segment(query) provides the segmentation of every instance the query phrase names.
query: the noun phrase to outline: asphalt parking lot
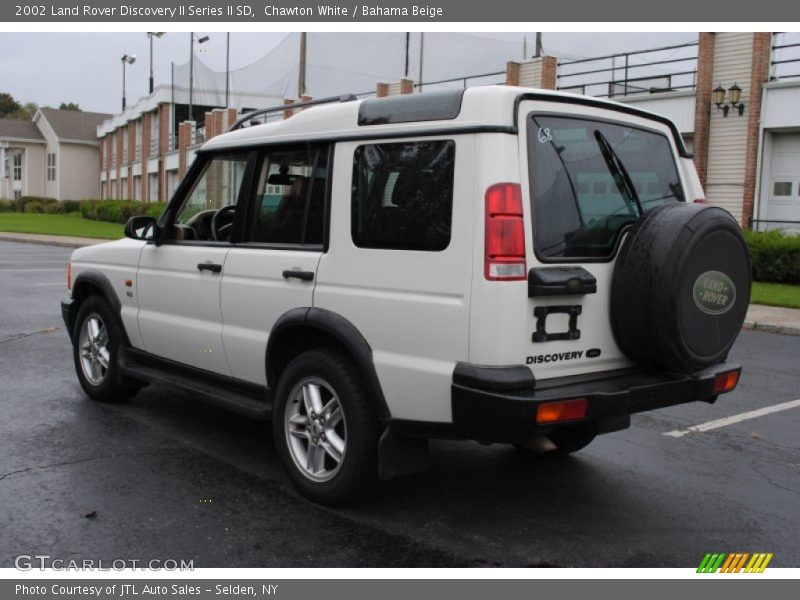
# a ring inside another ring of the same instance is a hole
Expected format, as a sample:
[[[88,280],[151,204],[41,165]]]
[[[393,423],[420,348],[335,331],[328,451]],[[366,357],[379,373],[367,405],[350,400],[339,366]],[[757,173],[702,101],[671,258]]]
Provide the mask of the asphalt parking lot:
[[[64,559],[193,559],[195,567],[369,567],[428,566],[695,567],[707,551],[774,552],[772,566],[800,566],[800,406],[742,420],[741,414],[800,399],[800,337],[743,331],[731,356],[745,365],[740,387],[713,405],[698,403],[635,416],[630,429],[600,437],[585,450],[567,459],[522,456],[510,447],[463,442],[432,442],[432,467],[428,472],[385,483],[359,506],[338,510],[317,507],[295,494],[277,462],[268,426],[195,402],[190,398],[152,385],[126,404],[100,405],[85,399],[74,374],[70,345],[60,316],[59,299],[66,294],[64,272],[70,249],[0,241],[0,554],[0,567],[11,567],[17,554],[45,554]],[[685,433],[690,427],[731,416],[725,424],[706,431]]]

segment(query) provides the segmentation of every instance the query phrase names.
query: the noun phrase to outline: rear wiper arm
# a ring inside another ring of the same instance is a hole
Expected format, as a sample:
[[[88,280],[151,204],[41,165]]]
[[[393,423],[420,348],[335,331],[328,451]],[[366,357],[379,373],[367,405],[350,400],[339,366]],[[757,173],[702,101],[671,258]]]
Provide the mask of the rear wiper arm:
[[[594,134],[610,172],[614,176],[615,174],[622,183],[627,194],[635,203],[641,216],[644,212],[642,205],[634,185],[627,170],[607,139],[600,130],[595,130]]]

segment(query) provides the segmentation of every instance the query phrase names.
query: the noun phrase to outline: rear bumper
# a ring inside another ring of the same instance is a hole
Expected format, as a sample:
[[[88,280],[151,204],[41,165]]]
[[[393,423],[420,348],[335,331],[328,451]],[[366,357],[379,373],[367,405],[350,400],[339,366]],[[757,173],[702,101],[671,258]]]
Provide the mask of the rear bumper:
[[[588,422],[596,423],[599,433],[623,429],[629,425],[629,415],[674,405],[697,401],[713,402],[717,395],[714,391],[714,380],[719,373],[742,370],[738,364],[722,363],[711,368],[689,375],[649,371],[618,371],[591,378],[574,377],[552,382],[544,381],[522,389],[497,389],[508,386],[497,382],[510,379],[497,374],[498,369],[483,369],[465,365],[455,370],[452,387],[452,408],[454,429],[463,437],[486,441],[511,442],[528,438],[532,435],[549,433],[556,428]],[[537,423],[537,409],[544,402],[584,398],[588,401],[585,417],[546,425]],[[519,381],[519,367],[515,367],[515,375],[510,378]]]

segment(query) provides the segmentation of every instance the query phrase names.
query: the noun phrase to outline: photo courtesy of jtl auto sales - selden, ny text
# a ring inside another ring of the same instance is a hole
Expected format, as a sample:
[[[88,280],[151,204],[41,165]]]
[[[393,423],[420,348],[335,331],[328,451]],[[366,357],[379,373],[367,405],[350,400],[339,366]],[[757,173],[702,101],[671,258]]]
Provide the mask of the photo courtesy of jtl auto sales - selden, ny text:
[[[393,0],[347,3],[336,0],[26,0],[0,6],[0,544],[0,600],[376,600],[502,600],[599,597],[647,600],[790,598],[797,596],[800,564],[800,15],[787,1],[735,2]]]

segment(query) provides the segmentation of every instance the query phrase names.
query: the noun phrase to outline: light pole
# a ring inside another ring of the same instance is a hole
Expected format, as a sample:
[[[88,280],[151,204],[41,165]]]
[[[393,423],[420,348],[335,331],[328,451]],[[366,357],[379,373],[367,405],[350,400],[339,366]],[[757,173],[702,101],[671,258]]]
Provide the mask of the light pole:
[[[126,107],[126,65],[129,64],[131,65],[135,63],[136,59],[136,55],[130,55],[124,54],[121,59],[122,65],[122,111],[124,111]]]
[[[153,60],[153,37],[160,38],[164,35],[164,32],[146,32],[149,39],[150,50],[149,63],[149,93],[152,94],[154,90]]]
[[[190,32],[190,63],[189,86],[189,120],[194,122],[193,115],[193,68],[194,46],[195,42],[202,44],[206,42],[210,39],[209,36],[204,36],[197,38],[196,37],[194,32]]]

